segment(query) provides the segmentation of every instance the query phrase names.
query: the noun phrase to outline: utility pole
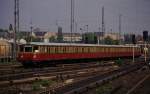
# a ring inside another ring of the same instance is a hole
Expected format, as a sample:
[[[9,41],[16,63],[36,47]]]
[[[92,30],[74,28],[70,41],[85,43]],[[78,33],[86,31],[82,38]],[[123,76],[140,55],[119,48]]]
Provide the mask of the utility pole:
[[[86,25],[87,32],[88,34],[88,25]]]
[[[121,22],[122,24],[121,19],[122,16],[123,15],[119,14],[119,35],[118,40],[119,38],[119,44],[121,44]]]
[[[103,39],[102,37],[103,41],[103,45],[104,43],[104,41],[105,29],[104,16],[104,5],[102,8],[102,27]]]
[[[78,29],[77,31],[78,24],[77,26],[77,22],[75,22],[75,31],[77,34]]]
[[[17,6],[15,7],[17,7],[16,11],[17,9],[17,15],[16,13],[17,19],[17,32],[19,32],[19,17],[20,19],[19,14],[19,0],[17,0]]]
[[[30,38],[30,42],[32,42],[32,36],[33,28],[32,19],[31,21],[30,25],[31,24],[30,28],[31,32],[30,30],[30,36],[29,34]]]
[[[17,46],[17,42],[16,44],[17,37],[16,34],[18,30],[19,32],[19,0],[14,0],[14,30],[13,35],[14,39],[13,52],[13,60],[16,61],[17,49],[16,50]]]
[[[71,44],[72,42],[72,34],[74,31],[74,10],[75,4],[74,0],[71,0],[71,24],[70,28],[71,32]]]

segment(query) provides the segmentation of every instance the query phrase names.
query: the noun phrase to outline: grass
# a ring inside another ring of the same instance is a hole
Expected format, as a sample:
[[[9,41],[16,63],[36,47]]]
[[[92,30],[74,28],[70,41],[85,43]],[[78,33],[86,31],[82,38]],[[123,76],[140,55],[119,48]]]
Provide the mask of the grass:
[[[115,65],[116,63],[119,67],[120,66],[123,64],[123,60],[119,58],[117,58],[119,59],[115,61]]]
[[[104,84],[104,85],[97,88],[96,90],[96,94],[109,94],[111,92],[113,88],[112,89],[112,84],[110,83],[106,83],[108,84]]]
[[[37,90],[41,89],[41,87],[47,87],[55,83],[55,81],[42,79],[43,80],[38,80],[33,82],[32,87],[32,89],[36,91]]]

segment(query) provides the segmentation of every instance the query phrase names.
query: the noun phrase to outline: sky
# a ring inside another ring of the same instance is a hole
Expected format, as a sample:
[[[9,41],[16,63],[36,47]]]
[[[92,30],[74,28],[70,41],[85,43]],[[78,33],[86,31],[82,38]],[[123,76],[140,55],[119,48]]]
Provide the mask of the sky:
[[[99,30],[99,26],[101,29],[102,13],[102,8],[104,5],[105,12],[104,16],[105,26],[106,32],[118,32],[119,30],[119,16],[121,13],[121,33],[130,33],[141,34],[143,30],[147,30],[150,31],[150,0],[75,0],[75,20],[77,24],[77,30],[73,32],[81,32],[79,28],[84,28],[85,30],[85,31],[82,32],[86,32],[86,31],[86,27],[84,26],[88,25],[88,31],[93,32],[98,32]],[[70,3],[71,0],[20,0],[20,30],[25,30],[29,31],[30,29],[31,23],[32,21],[33,28],[37,28],[37,27],[44,31],[49,31],[54,32],[52,31],[57,31],[57,24],[63,28],[63,32],[70,32],[70,16],[71,12]],[[14,8],[14,0],[0,0],[0,28],[7,29],[8,29],[9,25],[14,23],[14,14],[13,16]]]

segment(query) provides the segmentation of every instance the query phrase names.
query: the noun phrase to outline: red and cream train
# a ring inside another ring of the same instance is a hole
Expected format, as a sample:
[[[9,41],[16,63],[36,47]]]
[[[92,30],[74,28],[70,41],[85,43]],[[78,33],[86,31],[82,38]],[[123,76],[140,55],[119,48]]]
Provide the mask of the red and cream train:
[[[128,57],[132,57],[133,55],[133,47],[134,49],[134,53],[135,57],[137,57],[141,55],[141,50],[139,46],[135,46],[127,45],[129,46],[123,45],[107,45],[89,44],[78,44],[54,43],[45,43],[33,42],[29,44],[20,45],[19,50],[20,50],[18,54],[18,58],[17,59],[24,65],[35,64],[39,65],[38,64],[52,63],[60,61],[62,62],[66,62],[71,60],[71,62],[73,62],[79,60],[93,60],[104,59]]]

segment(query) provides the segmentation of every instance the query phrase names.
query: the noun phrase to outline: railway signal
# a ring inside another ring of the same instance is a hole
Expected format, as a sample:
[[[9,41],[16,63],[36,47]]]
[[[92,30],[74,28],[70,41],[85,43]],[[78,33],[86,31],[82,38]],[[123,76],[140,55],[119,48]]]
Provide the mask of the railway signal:
[[[133,63],[135,60],[135,52],[134,45],[136,44],[135,35],[134,33],[132,36],[133,49]]]
[[[135,44],[136,44],[135,34],[133,34],[132,37],[132,43]]]
[[[148,49],[145,44],[144,50],[145,62],[147,61],[147,57]]]
[[[143,31],[143,37],[145,48],[144,46],[144,51],[145,63],[147,60],[147,56],[148,48],[146,47],[148,39],[148,31]]]
[[[13,31],[13,27],[11,23],[9,26],[9,32],[12,33]]]

